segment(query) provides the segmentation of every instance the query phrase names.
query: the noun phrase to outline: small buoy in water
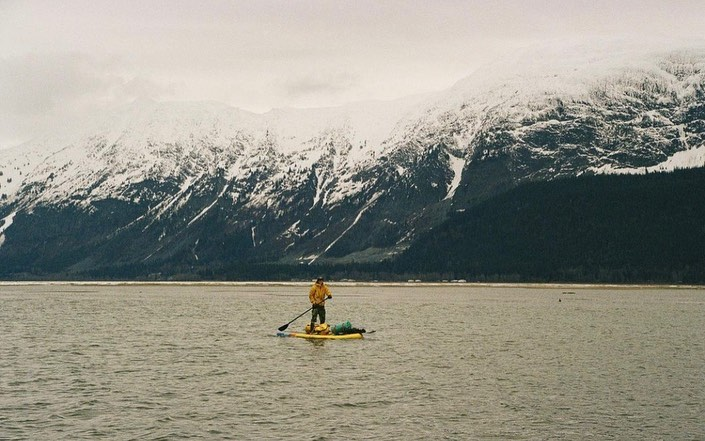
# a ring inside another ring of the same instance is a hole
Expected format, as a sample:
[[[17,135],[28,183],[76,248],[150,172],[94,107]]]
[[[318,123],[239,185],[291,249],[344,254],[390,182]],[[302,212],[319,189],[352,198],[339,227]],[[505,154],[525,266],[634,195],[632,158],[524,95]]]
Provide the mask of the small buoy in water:
[[[558,301],[561,302],[561,301],[560,297]]]

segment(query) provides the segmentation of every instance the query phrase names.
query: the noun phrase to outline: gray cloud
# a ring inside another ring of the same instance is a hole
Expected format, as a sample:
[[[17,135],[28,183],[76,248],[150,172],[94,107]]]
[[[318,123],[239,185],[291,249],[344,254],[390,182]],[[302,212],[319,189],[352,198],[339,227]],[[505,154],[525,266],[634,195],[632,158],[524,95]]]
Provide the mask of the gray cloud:
[[[7,144],[26,140],[58,125],[65,124],[67,120],[75,120],[93,112],[142,97],[158,99],[169,94],[172,90],[148,79],[121,72],[121,63],[99,59],[83,54],[73,53],[53,54],[34,54],[0,59],[0,106],[3,116],[0,120],[0,133]]]
[[[141,96],[182,100],[216,100],[249,110],[265,111],[273,107],[334,105],[346,101],[393,98],[445,88],[501,54],[546,40],[603,36],[640,36],[705,38],[705,3],[701,0],[438,0],[305,0],[210,0],[206,1],[132,0],[74,0],[65,3],[52,0],[0,0],[0,147],[31,137],[34,133],[95,110]]]
[[[334,100],[344,95],[359,86],[360,79],[358,75],[350,72],[327,73],[325,72],[313,72],[305,75],[299,75],[288,78],[284,78],[283,82],[280,86],[283,95],[296,101],[315,100],[319,100],[324,96]]]

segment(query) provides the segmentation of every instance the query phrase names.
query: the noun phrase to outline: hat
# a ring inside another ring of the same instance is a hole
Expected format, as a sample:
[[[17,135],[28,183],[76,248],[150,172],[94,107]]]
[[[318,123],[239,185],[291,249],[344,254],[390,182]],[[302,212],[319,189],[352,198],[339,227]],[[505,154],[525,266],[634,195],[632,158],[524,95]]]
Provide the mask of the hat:
[[[324,281],[324,278],[322,277],[318,277],[316,280],[316,282],[323,281]]]

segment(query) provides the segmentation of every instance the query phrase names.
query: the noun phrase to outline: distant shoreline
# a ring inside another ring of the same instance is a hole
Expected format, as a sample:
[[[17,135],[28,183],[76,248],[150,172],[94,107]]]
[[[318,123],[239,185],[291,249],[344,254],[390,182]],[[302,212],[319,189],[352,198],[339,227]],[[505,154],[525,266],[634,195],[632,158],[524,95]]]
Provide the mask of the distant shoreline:
[[[328,281],[329,286],[346,287],[396,287],[417,288],[432,287],[471,288],[514,288],[537,289],[612,289],[616,290],[623,289],[666,289],[705,290],[705,285],[627,284],[607,284],[549,283],[491,283],[469,282],[384,282]],[[313,281],[306,281],[192,281],[0,281],[0,287],[7,286],[146,286],[231,286],[235,287],[244,286],[309,286]]]

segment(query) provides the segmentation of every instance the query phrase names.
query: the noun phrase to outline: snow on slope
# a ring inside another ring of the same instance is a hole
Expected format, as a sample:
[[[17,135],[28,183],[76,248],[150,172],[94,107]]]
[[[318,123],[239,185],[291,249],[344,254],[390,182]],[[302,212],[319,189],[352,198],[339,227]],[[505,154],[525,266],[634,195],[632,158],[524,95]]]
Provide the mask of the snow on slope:
[[[318,170],[317,198],[324,203],[332,203],[360,190],[362,184],[349,179],[353,170],[376,162],[379,157],[402,147],[424,148],[440,141],[438,136],[451,135],[444,143],[449,149],[454,179],[448,185],[447,198],[452,198],[478,130],[499,118],[515,121],[530,118],[544,110],[546,102],[557,99],[590,102],[593,91],[602,87],[609,95],[617,78],[649,74],[672,86],[674,97],[691,97],[699,85],[695,76],[692,83],[681,82],[663,68],[664,52],[682,43],[664,42],[595,41],[585,44],[554,44],[512,55],[474,73],[443,92],[387,102],[362,102],[334,108],[312,109],[277,109],[261,115],[213,102],[187,103],[159,103],[148,100],[140,100],[79,125],[78,129],[60,139],[30,143],[11,151],[0,151],[0,194],[10,201],[23,184],[33,185],[41,193],[36,200],[65,199],[87,188],[94,197],[119,194],[125,186],[149,178],[159,181],[174,177],[178,182],[204,174],[211,175],[223,170],[227,179],[240,179],[256,168],[275,165],[274,182],[285,182],[312,169],[321,161],[329,161],[328,175]],[[690,49],[668,59],[677,64],[701,66],[705,58],[702,44],[687,44]],[[261,187],[261,194],[252,199],[264,205],[273,196]],[[667,164],[684,163],[679,155]],[[687,164],[698,164],[699,156],[695,155]]]
[[[605,84],[625,75],[625,73],[656,72],[660,75],[666,75],[659,64],[663,58],[679,54],[686,56],[692,54],[702,62],[705,48],[705,41],[670,41],[662,39],[633,41],[625,39],[596,39],[584,42],[559,41],[520,50],[480,69],[468,77],[456,83],[442,98],[448,102],[467,103],[469,98],[483,98],[478,105],[487,107],[498,106],[510,107],[520,104],[528,104],[554,95],[566,100],[577,97],[583,99],[596,84]],[[674,52],[673,48],[686,48]]]
[[[43,161],[47,154],[51,153],[53,148],[56,149],[54,139],[47,138],[43,138],[30,143],[26,143],[16,147],[8,149],[0,150],[0,205],[4,200],[11,199],[21,187],[23,181],[32,174],[34,169]]]
[[[445,200],[452,199],[461,181],[462,176],[462,172],[465,166],[465,160],[461,158],[450,155],[450,167],[453,173],[453,177],[449,185],[448,184],[447,194],[444,199]]]
[[[404,131],[398,131],[397,142],[429,139],[433,142],[441,141],[456,155],[471,156],[473,142],[482,129],[501,123],[519,144],[527,132],[560,130],[563,121],[544,119],[546,110],[555,108],[557,102],[583,107],[589,119],[592,109],[599,109],[609,116],[609,104],[629,105],[631,101],[638,112],[641,97],[648,94],[659,100],[665,109],[677,102],[697,102],[705,81],[705,41],[664,41],[597,40],[581,44],[559,42],[515,53],[481,69],[435,97],[429,106],[418,109],[416,114]],[[687,149],[691,141],[681,125],[677,125],[657,111],[646,111],[639,118],[680,130],[682,143]],[[531,151],[531,155],[551,157],[559,153],[554,149],[546,149],[529,143],[521,147]],[[629,122],[636,132],[640,131],[639,120]],[[453,135],[433,140],[433,134],[445,133]],[[690,164],[695,167],[703,165],[694,159]],[[593,159],[598,162],[604,159],[597,156]],[[532,126],[526,121],[534,121]],[[653,90],[643,89],[650,86]]]
[[[647,73],[669,77],[658,63],[665,57],[674,56],[673,47],[686,47],[679,54],[685,58],[691,55],[702,65],[705,46],[704,41],[690,42],[656,40],[652,41],[606,40],[600,39],[580,44],[562,41],[530,48],[525,48],[485,66],[438,95],[432,105],[417,112],[418,117],[436,117],[449,109],[462,108],[469,112],[490,113],[495,112],[525,114],[519,116],[528,116],[542,103],[551,98],[559,98],[565,101],[573,99],[585,100],[590,98],[590,92],[597,86],[609,87],[610,83],[626,75],[640,75]]]
[[[354,148],[349,156],[352,162],[356,163],[368,158],[371,152],[379,153],[382,145],[400,121],[411,114],[412,110],[426,102],[433,95],[428,94],[412,96],[392,101],[369,101],[353,103],[338,107],[301,109],[275,109],[263,115],[266,125],[279,135],[279,145],[283,153],[298,152],[305,143],[327,131],[343,129],[348,136]]]
[[[592,170],[599,174],[642,174],[660,172],[672,172],[672,171],[692,168],[705,167],[705,145],[699,147],[677,152],[666,160],[658,164],[652,166],[637,168],[621,168],[609,164]]]
[[[310,169],[333,146],[336,174],[350,170],[359,163],[372,159],[381,151],[384,139],[408,110],[419,104],[425,97],[418,96],[394,101],[358,103],[335,108],[317,109],[277,109],[262,115],[250,113],[222,104],[210,102],[180,103],[139,100],[83,123],[79,127],[60,138],[48,139],[40,143],[29,143],[14,150],[0,152],[0,159],[5,158],[0,169],[7,181],[0,189],[10,201],[23,184],[45,189],[37,201],[67,199],[78,190],[89,188],[94,196],[117,194],[127,185],[150,178],[160,181],[169,178],[181,179],[201,173],[213,175],[220,170],[230,179],[245,178],[248,171],[259,166],[270,165],[273,157],[289,158],[285,162],[289,167],[301,170]],[[347,145],[347,151],[340,148]]]
[[[12,224],[15,216],[17,212],[15,211],[10,214],[4,218],[0,220],[0,246],[1,248],[5,241],[5,237],[4,233]]]

